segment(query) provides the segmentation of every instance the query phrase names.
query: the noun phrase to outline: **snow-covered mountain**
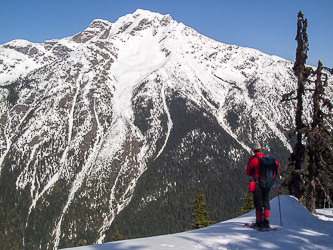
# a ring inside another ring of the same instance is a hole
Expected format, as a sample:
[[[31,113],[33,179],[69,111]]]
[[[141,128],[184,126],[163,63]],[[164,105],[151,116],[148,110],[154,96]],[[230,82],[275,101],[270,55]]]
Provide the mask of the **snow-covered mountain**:
[[[164,249],[182,249],[186,250],[199,249],[226,249],[230,250],[237,249],[311,249],[333,249],[333,234],[332,230],[333,224],[333,209],[317,209],[318,215],[313,215],[292,196],[280,196],[282,227],[280,218],[278,198],[274,198],[271,202],[272,211],[271,218],[271,225],[277,231],[263,232],[259,232],[253,229],[243,227],[245,223],[252,223],[255,219],[255,212],[253,211],[245,215],[204,228],[193,231],[155,237],[121,241],[97,245],[85,246],[71,249],[84,250],[101,250],[124,249],[143,249],[147,250]]]
[[[0,227],[5,229],[7,237],[1,246],[10,246],[10,238],[19,239],[16,244],[27,249],[48,249],[73,246],[82,237],[90,244],[102,242],[109,239],[116,228],[133,237],[159,234],[184,230],[189,224],[190,219],[188,205],[202,186],[216,220],[228,219],[236,214],[246,187],[244,168],[250,153],[248,145],[254,140],[260,140],[264,149],[284,163],[291,148],[287,135],[293,124],[294,111],[292,105],[280,103],[282,94],[289,92],[295,87],[296,80],[292,70],[293,63],[278,57],[266,55],[256,50],[219,43],[174,20],[169,16],[142,10],[120,18],[114,23],[102,20],[94,20],[87,29],[71,37],[36,44],[21,40],[16,40],[0,46],[0,128],[1,212]],[[14,225],[11,231],[8,225]]]

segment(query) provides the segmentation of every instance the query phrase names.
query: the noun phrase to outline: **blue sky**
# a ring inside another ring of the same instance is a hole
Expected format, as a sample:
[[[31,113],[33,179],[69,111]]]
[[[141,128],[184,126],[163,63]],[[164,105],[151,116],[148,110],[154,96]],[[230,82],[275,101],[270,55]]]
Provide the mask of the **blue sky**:
[[[308,32],[310,48],[307,63],[316,66],[319,59],[328,67],[333,68],[333,32],[332,28],[333,20],[333,0],[283,0],[279,1],[267,0],[155,0],[46,0],[12,0],[8,1],[2,0],[0,11],[0,45],[15,39],[25,39],[32,42],[41,43],[46,40],[59,39],[73,35],[87,28],[94,19],[103,19],[114,23],[119,17],[133,12],[139,8],[163,14],[170,14],[173,19],[195,29],[202,34],[220,42],[258,49],[263,52],[272,55],[277,55],[294,62],[295,57],[296,43],[295,39],[297,14],[301,9],[308,21]]]

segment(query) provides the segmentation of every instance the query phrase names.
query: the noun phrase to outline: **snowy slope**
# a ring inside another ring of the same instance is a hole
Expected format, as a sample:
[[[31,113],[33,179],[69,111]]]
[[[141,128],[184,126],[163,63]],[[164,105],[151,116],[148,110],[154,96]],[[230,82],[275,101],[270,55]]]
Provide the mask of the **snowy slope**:
[[[321,209],[317,211],[319,215],[313,215],[307,211],[305,207],[298,202],[293,196],[280,196],[282,227],[280,225],[280,217],[278,203],[278,198],[274,198],[271,202],[271,225],[278,231],[260,232],[244,227],[244,223],[252,223],[255,219],[255,212],[253,211],[239,217],[226,221],[198,230],[169,235],[121,241],[81,247],[69,249],[92,250],[131,249],[143,249],[147,250],[166,249],[182,249],[186,250],[201,249],[295,249],[333,249],[333,209]]]
[[[66,56],[75,49],[78,45],[66,38],[59,40],[54,40],[46,41],[42,44],[33,43],[25,40],[20,39],[9,42],[0,46],[0,86],[10,82],[18,78],[19,77],[23,77],[27,74],[34,70],[49,64]]]

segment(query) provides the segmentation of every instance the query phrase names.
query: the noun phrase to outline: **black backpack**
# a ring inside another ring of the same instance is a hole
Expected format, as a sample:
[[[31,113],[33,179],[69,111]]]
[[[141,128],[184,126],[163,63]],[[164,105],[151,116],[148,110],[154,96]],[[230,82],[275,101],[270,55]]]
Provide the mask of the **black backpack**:
[[[265,188],[269,188],[273,187],[276,181],[278,176],[276,160],[272,156],[268,155],[261,157],[255,155],[256,159],[257,157],[259,161],[259,175],[258,182],[259,186]]]

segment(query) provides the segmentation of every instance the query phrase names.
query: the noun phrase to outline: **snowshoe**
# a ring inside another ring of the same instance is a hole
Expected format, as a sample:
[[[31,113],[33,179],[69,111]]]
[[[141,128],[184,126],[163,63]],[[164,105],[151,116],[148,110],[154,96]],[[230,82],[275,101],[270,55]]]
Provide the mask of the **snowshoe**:
[[[245,227],[254,229],[261,232],[276,231],[276,228],[273,228],[269,226],[268,228],[258,227],[258,225],[254,225],[257,223],[253,223],[251,224],[245,223],[245,225],[244,223]]]

